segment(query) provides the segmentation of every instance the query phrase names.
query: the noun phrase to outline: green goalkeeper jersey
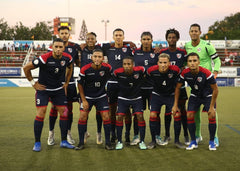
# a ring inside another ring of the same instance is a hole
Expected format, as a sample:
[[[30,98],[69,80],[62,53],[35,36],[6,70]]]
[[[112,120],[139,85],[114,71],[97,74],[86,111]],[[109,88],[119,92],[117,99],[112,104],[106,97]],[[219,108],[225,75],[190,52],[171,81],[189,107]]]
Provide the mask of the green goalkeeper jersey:
[[[219,58],[217,52],[216,54],[216,50],[213,45],[208,42],[204,41],[205,40],[200,39],[200,41],[198,45],[194,47],[193,45],[192,47],[192,41],[188,42],[185,44],[185,48],[188,54],[192,52],[194,52],[198,54],[200,58],[200,66],[201,66],[211,71],[219,71],[221,64],[221,62]],[[212,63],[213,60],[214,66]]]

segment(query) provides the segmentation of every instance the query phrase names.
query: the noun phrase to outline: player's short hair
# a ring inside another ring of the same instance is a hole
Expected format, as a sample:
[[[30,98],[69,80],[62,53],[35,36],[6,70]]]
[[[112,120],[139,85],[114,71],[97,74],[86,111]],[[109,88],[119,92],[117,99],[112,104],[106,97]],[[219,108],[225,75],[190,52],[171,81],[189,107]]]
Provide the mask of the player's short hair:
[[[67,29],[69,31],[70,30],[68,26],[62,26],[58,28],[58,32],[60,32],[60,30],[64,30]]]
[[[167,58],[170,62],[170,55],[166,53],[161,53],[158,57],[158,59],[163,58]]]
[[[153,37],[151,33],[152,32],[146,31],[141,34],[141,38],[144,36],[150,36],[152,40]]]
[[[103,52],[102,49],[98,48],[97,48],[93,50],[93,53],[97,52],[101,52],[103,56]]]
[[[127,56],[123,58],[123,60],[128,59],[132,61],[133,64],[134,62],[134,58],[131,56]]]
[[[123,32],[124,35],[124,33],[123,29],[119,28],[118,28],[114,30],[113,33],[113,35],[116,31],[120,31]]]
[[[97,37],[96,33],[92,32],[90,32],[86,34],[86,36],[91,35],[95,36],[96,37]]]
[[[191,27],[198,27],[200,32],[201,30],[201,28],[199,24],[195,23],[191,25],[190,28],[191,30]]]
[[[192,52],[188,54],[187,57],[187,62],[189,57],[190,56],[197,56],[198,59],[200,59],[199,55],[197,53],[193,52]]]
[[[64,41],[60,38],[57,38],[53,40],[53,44],[56,42],[62,42],[64,45]]]
[[[171,29],[168,29],[166,32],[165,37],[167,41],[168,34],[169,35],[171,33],[175,34],[178,40],[180,37],[179,31],[178,31],[174,28]]]

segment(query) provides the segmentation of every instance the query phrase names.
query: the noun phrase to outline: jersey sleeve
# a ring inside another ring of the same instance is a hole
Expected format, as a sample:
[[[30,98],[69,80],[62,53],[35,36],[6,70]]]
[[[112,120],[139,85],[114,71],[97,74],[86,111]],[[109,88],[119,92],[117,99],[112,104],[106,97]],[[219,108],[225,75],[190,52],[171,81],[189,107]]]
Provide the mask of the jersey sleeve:
[[[206,48],[207,52],[213,61],[214,63],[214,71],[219,71],[221,65],[221,61],[217,53],[215,48],[212,44],[208,43],[207,42]]]
[[[85,72],[83,68],[81,68],[80,71],[77,81],[79,84],[83,85],[85,81]]]
[[[37,58],[33,60],[32,59],[32,64],[33,64],[35,68],[37,68],[44,65],[44,63],[39,59],[41,58]]]

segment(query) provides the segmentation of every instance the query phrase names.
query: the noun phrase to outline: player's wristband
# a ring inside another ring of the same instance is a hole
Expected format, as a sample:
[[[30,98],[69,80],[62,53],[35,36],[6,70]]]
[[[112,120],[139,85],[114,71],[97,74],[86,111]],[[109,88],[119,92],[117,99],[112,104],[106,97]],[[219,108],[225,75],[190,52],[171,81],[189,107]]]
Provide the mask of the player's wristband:
[[[31,80],[30,83],[33,87],[35,85],[35,81],[33,80]]]

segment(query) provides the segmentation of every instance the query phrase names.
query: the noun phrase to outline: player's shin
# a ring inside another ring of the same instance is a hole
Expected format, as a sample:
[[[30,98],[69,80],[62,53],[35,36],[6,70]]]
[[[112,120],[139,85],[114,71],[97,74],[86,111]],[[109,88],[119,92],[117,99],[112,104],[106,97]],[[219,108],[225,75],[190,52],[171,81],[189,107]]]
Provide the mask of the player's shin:
[[[214,137],[216,132],[216,119],[214,118],[210,119],[212,118],[209,118],[209,126],[207,127],[209,127],[210,141],[214,141]]]
[[[35,142],[40,142],[42,130],[44,123],[44,117],[42,117],[36,116],[34,123],[34,128]]]
[[[106,144],[110,144],[110,135],[111,123],[110,119],[106,120],[103,120],[104,129],[105,135],[105,142]]]
[[[60,115],[59,125],[60,127],[61,133],[61,137],[62,141],[65,140],[67,140],[67,136],[68,128],[67,130],[68,122],[68,117],[64,115]]]
[[[152,117],[150,116],[149,122],[151,135],[152,137],[152,142],[156,142],[156,130],[158,122],[157,121],[157,117]]]
[[[188,127],[191,138],[192,141],[196,141],[195,133],[196,129],[195,120],[194,122],[194,117],[188,117],[187,119]]]
[[[78,123],[78,127],[79,139],[79,145],[84,145],[84,136],[87,129],[87,120],[83,120],[79,119]]]
[[[174,116],[174,129],[175,139],[175,143],[178,142],[179,142],[179,137],[181,129],[181,116],[177,115],[179,116],[175,115],[177,116]]]

